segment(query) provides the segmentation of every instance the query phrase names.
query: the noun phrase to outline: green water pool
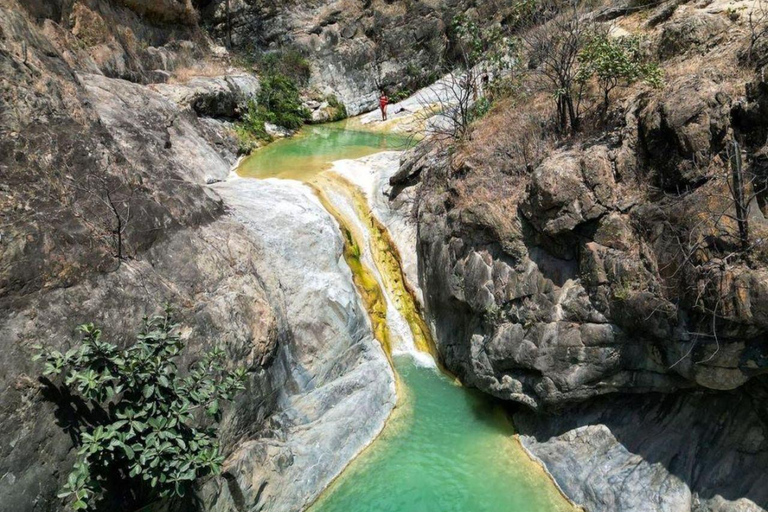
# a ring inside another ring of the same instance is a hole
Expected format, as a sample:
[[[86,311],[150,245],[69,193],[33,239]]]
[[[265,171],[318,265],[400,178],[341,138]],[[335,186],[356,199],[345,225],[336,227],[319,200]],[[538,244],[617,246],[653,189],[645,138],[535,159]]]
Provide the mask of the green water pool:
[[[355,460],[308,511],[313,512],[556,512],[573,510],[540,468],[530,460],[513,437],[513,428],[501,406],[476,392],[457,385],[434,369],[414,366],[411,357],[395,357],[395,367],[401,379],[398,406],[379,438]]]
[[[316,126],[306,126],[294,137],[278,140],[256,151],[241,162],[238,172],[243,177],[266,178],[273,177],[306,181],[318,173],[330,167],[331,163],[336,160],[361,158],[381,151],[406,149],[414,142],[411,138],[396,134],[346,129],[343,122]]]

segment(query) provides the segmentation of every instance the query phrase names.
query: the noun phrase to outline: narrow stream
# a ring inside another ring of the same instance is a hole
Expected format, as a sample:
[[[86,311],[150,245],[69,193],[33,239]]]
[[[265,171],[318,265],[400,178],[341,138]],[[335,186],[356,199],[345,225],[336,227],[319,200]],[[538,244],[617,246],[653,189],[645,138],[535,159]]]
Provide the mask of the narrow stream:
[[[437,369],[432,358],[434,344],[399,265],[398,252],[385,229],[372,214],[362,191],[336,174],[328,171],[333,161],[366,156],[385,150],[403,150],[408,142],[405,138],[392,134],[345,130],[343,124],[308,127],[295,137],[273,143],[243,161],[238,171],[242,177],[296,179],[312,187],[323,205],[338,222],[345,240],[345,259],[353,273],[356,287],[369,314],[375,335],[390,357],[398,378],[398,405],[381,434],[368,449],[358,456],[309,509],[313,512],[555,512],[574,510],[539,466],[530,460],[514,437],[514,431],[506,413],[498,403],[479,393],[462,387]]]

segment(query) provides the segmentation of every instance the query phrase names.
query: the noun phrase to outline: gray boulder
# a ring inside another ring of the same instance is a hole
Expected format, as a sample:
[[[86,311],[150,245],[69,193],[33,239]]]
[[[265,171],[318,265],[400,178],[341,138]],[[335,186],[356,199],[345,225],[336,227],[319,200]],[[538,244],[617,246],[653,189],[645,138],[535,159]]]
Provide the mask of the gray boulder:
[[[248,101],[256,97],[260,87],[258,79],[251,75],[242,74],[217,77],[194,77],[186,82],[178,84],[154,84],[151,88],[182,107],[189,107],[199,116],[234,119],[246,112]]]
[[[722,15],[706,13],[684,6],[675,11],[671,21],[663,25],[659,47],[659,53],[662,58],[666,58],[684,53],[690,50],[695,50],[703,53],[706,49],[716,46],[722,39],[729,27],[727,19]]]

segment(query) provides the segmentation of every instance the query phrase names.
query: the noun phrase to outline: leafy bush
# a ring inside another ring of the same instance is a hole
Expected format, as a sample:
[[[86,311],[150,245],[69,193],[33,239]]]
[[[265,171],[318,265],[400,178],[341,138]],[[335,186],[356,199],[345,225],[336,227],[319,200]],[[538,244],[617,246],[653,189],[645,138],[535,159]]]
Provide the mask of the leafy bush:
[[[473,122],[486,116],[490,111],[492,107],[492,103],[490,99],[486,96],[482,96],[471,106],[468,117],[470,122]]]
[[[300,87],[306,86],[309,80],[311,72],[310,65],[307,59],[297,50],[289,48],[264,54],[259,61],[257,65],[260,73],[266,76],[281,75],[288,78]]]
[[[292,130],[300,128],[306,120],[311,119],[311,113],[302,105],[298,87],[292,79],[280,74],[262,76],[261,88],[255,99],[249,101],[247,110],[235,129],[239,144],[239,152],[248,153],[256,144],[257,140],[272,141],[265,128],[267,122]]]
[[[499,26],[495,25],[484,29],[466,15],[457,15],[452,19],[450,35],[452,44],[459,55],[459,65],[466,69],[479,65],[483,65],[484,71],[509,69],[518,50],[518,43],[516,39],[508,36],[506,32]]]
[[[333,109],[333,114],[330,119],[331,122],[335,121],[339,121],[348,118],[348,113],[346,107],[336,96],[332,94],[326,97],[325,100],[328,104],[331,109]]]
[[[263,76],[260,90],[257,96],[257,109],[264,120],[282,127],[293,130],[297,129],[303,125],[306,120],[310,118],[310,112],[302,106],[298,87],[293,80],[281,74]]]
[[[643,55],[640,48],[640,39],[636,37],[613,38],[603,32],[595,35],[589,39],[581,50],[578,57],[581,66],[577,75],[577,80],[583,82],[595,76],[603,93],[603,103],[606,110],[609,104],[609,94],[616,87],[629,85],[641,79],[653,87],[661,87],[663,83],[663,74],[657,64],[646,60]]]
[[[398,103],[410,97],[412,94],[411,90],[407,88],[396,91],[390,97],[390,101],[393,103]]]
[[[81,428],[73,431],[78,447],[77,460],[59,496],[69,499],[73,510],[89,509],[115,489],[131,497],[133,507],[140,507],[159,499],[186,495],[195,479],[219,472],[222,461],[215,428],[195,426],[197,410],[216,420],[220,421],[222,401],[232,400],[238,391],[243,390],[247,372],[241,368],[229,373],[223,367],[224,352],[217,347],[190,367],[186,376],[181,376],[174,360],[184,347],[170,308],[166,307],[163,315],[144,319],[135,344],[123,350],[102,339],[100,330],[92,324],[81,325],[82,341],[79,347],[64,353],[41,349],[35,359],[45,360],[45,376],[64,376],[64,385],[71,395],[85,402],[85,407],[77,407],[75,413]],[[100,412],[86,417],[92,411]]]
[[[482,98],[491,75],[508,71],[514,62],[512,56],[517,47],[515,40],[505,36],[501,28],[497,26],[483,29],[467,15],[460,15],[453,18],[450,33],[451,52],[457,68],[450,71],[446,77],[446,86],[450,91],[450,100],[438,100],[441,115],[446,119],[445,128],[441,127],[431,135],[446,136],[456,141],[471,138],[471,123],[488,112],[491,105],[490,98]]]
[[[237,151],[239,155],[246,155],[261,146],[261,142],[271,142],[272,138],[266,131],[263,124],[259,127],[252,129],[242,122],[234,126],[234,131],[237,141]]]
[[[247,110],[243,115],[240,122],[235,125],[235,132],[238,139],[238,152],[242,154],[247,154],[253,149],[258,146],[258,141],[271,141],[271,136],[266,132],[265,125],[266,118],[262,108],[260,109],[255,99],[251,99],[248,103]]]

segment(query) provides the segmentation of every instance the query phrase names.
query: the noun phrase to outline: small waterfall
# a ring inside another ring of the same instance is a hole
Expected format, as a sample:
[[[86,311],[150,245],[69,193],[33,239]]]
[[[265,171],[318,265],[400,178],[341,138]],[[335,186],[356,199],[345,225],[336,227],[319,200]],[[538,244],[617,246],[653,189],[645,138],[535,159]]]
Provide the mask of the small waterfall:
[[[399,251],[386,228],[372,211],[364,193],[360,188],[333,172],[324,172],[312,181],[312,186],[323,204],[337,221],[345,235],[345,242],[356,249],[350,252],[363,268],[359,270],[368,273],[375,280],[378,291],[374,295],[381,296],[384,305],[366,304],[375,328],[380,314],[384,314],[383,322],[386,326],[386,341],[380,340],[391,355],[410,355],[419,366],[436,367],[436,353],[434,343],[428,326],[424,320],[415,294],[402,269]],[[366,288],[360,292],[366,302],[365,294],[371,296],[371,291]],[[350,264],[354,274],[356,264]]]
[[[242,173],[260,178],[278,177],[296,179],[310,187],[325,210],[334,218],[344,244],[342,252],[358,295],[370,321],[374,335],[389,358],[396,377],[397,403],[378,439],[357,457],[308,510],[317,512],[397,510],[401,512],[421,512],[428,510],[475,512],[502,510],[513,512],[570,512],[574,510],[544,473],[521,449],[504,409],[498,403],[456,385],[456,381],[436,369],[439,365],[434,341],[422,314],[416,280],[415,227],[402,210],[395,210],[384,196],[390,175],[397,171],[399,154],[386,152],[370,134],[329,130],[334,141],[309,136],[273,144],[253,155],[241,168]],[[370,149],[365,159],[360,159],[358,141]],[[342,437],[357,430],[332,432]],[[308,246],[309,258],[316,247]]]

